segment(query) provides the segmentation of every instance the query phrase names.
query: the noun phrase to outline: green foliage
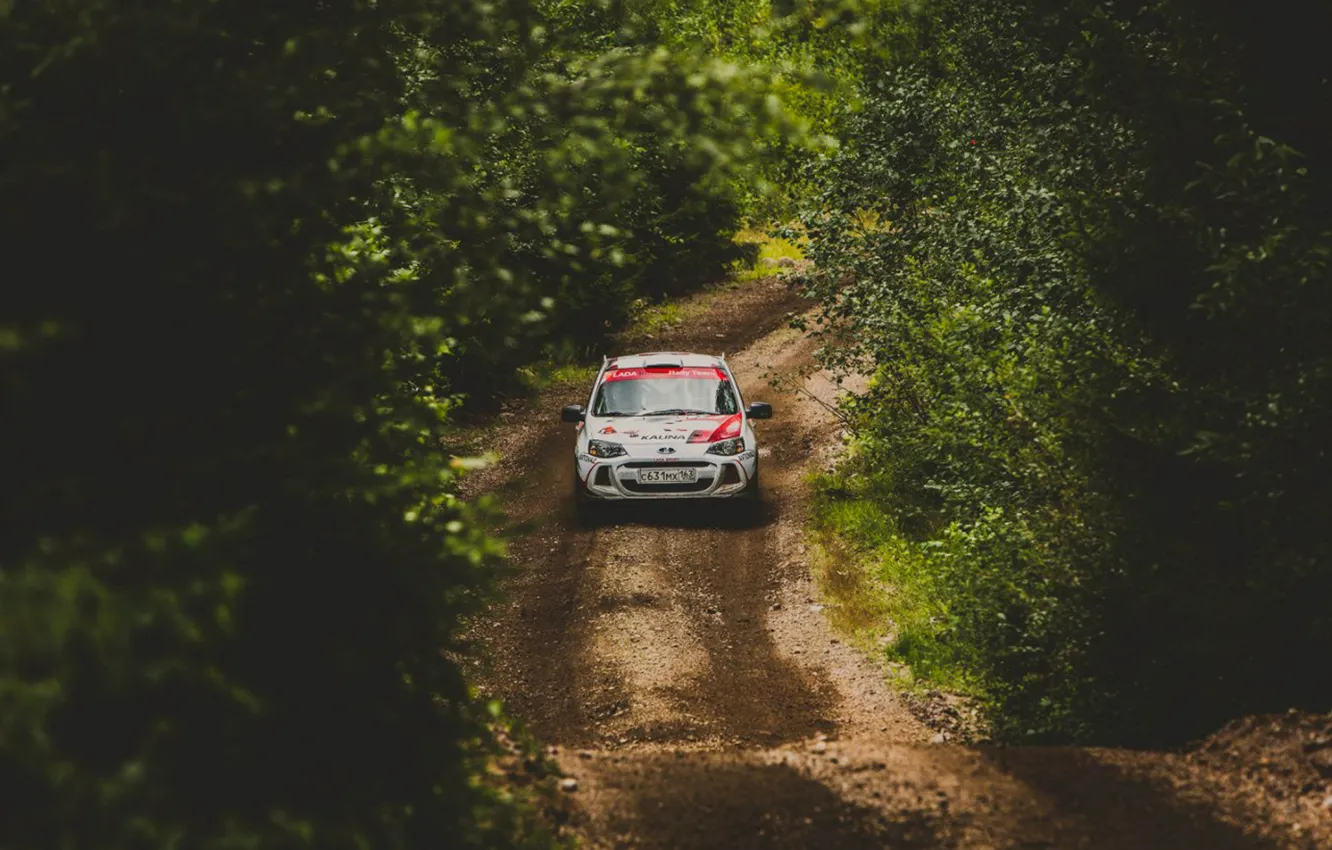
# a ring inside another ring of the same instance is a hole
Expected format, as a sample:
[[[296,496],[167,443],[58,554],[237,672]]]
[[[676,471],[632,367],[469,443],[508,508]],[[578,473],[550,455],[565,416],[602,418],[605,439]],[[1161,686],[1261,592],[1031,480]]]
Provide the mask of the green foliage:
[[[743,258],[732,263],[730,279],[737,282],[752,280],[770,276],[781,268],[780,262],[796,263],[804,258],[799,240],[780,237],[753,229],[744,229],[735,236],[738,243],[753,249],[754,256]]]
[[[1319,601],[1332,597],[1332,557],[1324,527],[1332,499],[1325,441],[1332,419],[1327,148],[1327,97],[1309,56],[1278,62],[1281,33],[1324,30],[1309,9],[1281,25],[1187,2],[1055,4],[1038,0],[975,4],[938,0],[910,22],[917,38],[864,77],[864,110],[851,121],[842,153],[815,172],[827,188],[804,220],[819,273],[809,284],[825,303],[828,361],[873,372],[875,387],[855,406],[862,437],[856,469],[900,519],[900,533],[930,565],[930,586],[905,584],[906,593],[938,593],[949,612],[900,651],[976,674],[1006,734],[1049,739],[1173,740],[1208,729],[1238,712],[1329,702],[1328,680],[1303,666],[1332,652],[1332,616]],[[1285,85],[1302,93],[1307,102],[1282,113],[1266,97]]]
[[[947,621],[949,609],[930,556],[903,531],[901,513],[887,476],[880,471],[872,475],[862,469],[855,445],[838,470],[816,478],[813,523],[818,545],[832,565],[821,571],[821,584],[833,595],[836,605],[829,613],[835,629],[841,621],[853,631],[868,632],[869,642],[862,636],[860,642],[874,651],[880,651],[879,638],[887,644],[889,661],[907,664],[916,677],[961,693],[974,688],[967,678],[971,660],[962,655],[963,649],[941,638],[939,624]]]
[[[461,623],[489,601],[504,549],[484,531],[488,508],[455,499],[454,481],[468,465],[439,450],[458,397],[511,381],[542,345],[589,341],[620,314],[626,293],[666,291],[730,257],[736,193],[758,138],[785,133],[786,119],[745,70],[692,52],[643,46],[611,51],[581,49],[532,4],[389,0],[264,5],[94,3],[5,4],[0,10],[0,203],[11,212],[2,236],[11,271],[0,338],[0,390],[5,400],[0,595],[0,777],[6,790],[5,846],[393,847],[546,846],[551,838],[525,811],[540,801],[481,777],[495,755],[495,712],[473,699],[458,665]]]
[[[503,333],[509,324],[471,329],[478,336],[463,341],[461,364],[454,381],[458,390],[477,398],[495,390],[496,378],[532,359],[533,348],[543,346],[557,358],[587,358],[629,317],[629,305],[640,299],[654,301],[685,292],[719,277],[744,251],[732,240],[751,197],[754,169],[770,156],[765,147],[772,140],[803,150],[807,133],[767,91],[767,79],[758,70],[707,55],[697,44],[661,43],[621,34],[631,20],[622,9],[551,4],[543,10],[549,21],[549,45],[534,64],[528,83],[539,95],[539,105],[509,120],[488,147],[485,184],[494,187],[496,207],[514,213],[503,238],[515,268],[529,269],[536,287],[549,296],[538,334],[527,334],[521,347]],[[543,194],[552,173],[559,174],[558,208],[549,209]],[[601,105],[572,117],[560,104]],[[534,226],[524,231],[514,223],[530,219]],[[514,313],[507,305],[496,317]]]
[[[898,5],[894,0],[818,0],[801,4],[768,0],[646,0],[614,6],[620,14],[611,15],[603,5],[551,1],[545,4],[553,20],[576,21],[584,45],[623,48],[649,44],[687,52],[695,51],[745,67],[762,82],[765,109],[779,107],[800,127],[801,133],[764,132],[754,137],[755,175],[730,187],[735,205],[745,220],[762,222],[789,219],[795,203],[816,188],[807,182],[803,166],[809,160],[811,141],[820,149],[833,148],[840,123],[855,110],[862,55],[857,48],[868,40],[887,38],[888,30],[878,24],[896,25],[892,18],[878,13]]]

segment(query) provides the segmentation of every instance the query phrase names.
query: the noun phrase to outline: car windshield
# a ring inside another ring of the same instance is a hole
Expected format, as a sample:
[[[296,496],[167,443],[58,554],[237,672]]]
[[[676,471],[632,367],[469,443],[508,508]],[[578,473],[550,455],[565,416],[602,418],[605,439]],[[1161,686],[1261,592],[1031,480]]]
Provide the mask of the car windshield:
[[[597,393],[592,414],[598,416],[675,415],[692,414],[733,414],[739,411],[736,398],[724,371],[714,368],[681,368],[677,369],[620,369],[608,371]]]

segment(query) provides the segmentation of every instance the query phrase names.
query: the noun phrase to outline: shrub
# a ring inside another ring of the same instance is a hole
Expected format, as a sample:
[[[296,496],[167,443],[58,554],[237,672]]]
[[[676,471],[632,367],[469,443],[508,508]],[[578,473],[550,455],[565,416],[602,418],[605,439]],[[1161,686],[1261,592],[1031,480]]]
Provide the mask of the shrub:
[[[1244,27],[1214,9],[1169,1],[1115,5],[1008,2],[979,5],[939,0],[911,22],[917,39],[865,78],[865,108],[849,123],[843,152],[818,174],[828,187],[804,219],[820,275],[810,284],[842,335],[827,349],[828,361],[874,371],[877,386],[860,404],[865,468],[881,476],[936,575],[951,614],[928,639],[981,677],[993,711],[1010,736],[1162,742],[1208,729],[1236,713],[1332,700],[1326,677],[1311,676],[1300,661],[1332,650],[1332,618],[1317,604],[1332,588],[1327,535],[1322,530],[1332,491],[1322,442],[1332,405],[1327,339],[1330,323],[1324,130],[1269,108],[1260,95],[1286,82],[1324,104],[1313,77],[1282,77],[1252,58],[1271,51],[1275,27]],[[1279,132],[1310,145],[1303,161]]]

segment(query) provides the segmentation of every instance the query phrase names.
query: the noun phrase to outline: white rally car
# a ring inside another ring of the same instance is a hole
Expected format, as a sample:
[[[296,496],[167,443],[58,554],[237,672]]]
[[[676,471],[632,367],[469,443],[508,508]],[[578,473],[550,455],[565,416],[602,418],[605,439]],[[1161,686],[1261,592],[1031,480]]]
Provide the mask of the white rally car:
[[[604,358],[587,406],[571,405],[562,409],[562,420],[578,424],[574,471],[574,492],[580,511],[596,500],[758,498],[758,452],[751,420],[772,418],[772,407],[765,402],[754,402],[745,408],[737,383],[724,357],[672,352]]]

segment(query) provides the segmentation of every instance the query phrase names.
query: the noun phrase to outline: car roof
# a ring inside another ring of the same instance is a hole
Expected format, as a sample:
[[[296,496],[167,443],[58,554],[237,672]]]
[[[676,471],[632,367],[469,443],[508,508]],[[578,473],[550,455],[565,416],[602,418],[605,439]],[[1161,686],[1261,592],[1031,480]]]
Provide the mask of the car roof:
[[[724,359],[717,356],[684,352],[648,352],[608,358],[607,368],[649,368],[654,366],[669,367],[720,367],[724,365]]]

